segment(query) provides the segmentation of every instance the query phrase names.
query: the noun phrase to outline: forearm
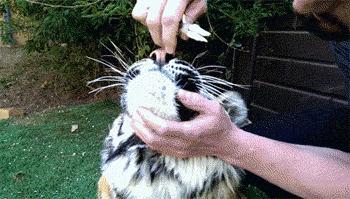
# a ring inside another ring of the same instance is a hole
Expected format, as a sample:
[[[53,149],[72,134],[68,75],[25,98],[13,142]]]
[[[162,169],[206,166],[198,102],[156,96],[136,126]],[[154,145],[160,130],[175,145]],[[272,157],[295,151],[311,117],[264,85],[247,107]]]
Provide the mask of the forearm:
[[[294,194],[308,198],[341,198],[350,195],[350,155],[340,151],[330,149],[307,146],[294,145],[272,140],[240,130],[232,134],[232,138],[228,140],[233,142],[227,146],[237,146],[226,149],[220,158],[245,169]]]

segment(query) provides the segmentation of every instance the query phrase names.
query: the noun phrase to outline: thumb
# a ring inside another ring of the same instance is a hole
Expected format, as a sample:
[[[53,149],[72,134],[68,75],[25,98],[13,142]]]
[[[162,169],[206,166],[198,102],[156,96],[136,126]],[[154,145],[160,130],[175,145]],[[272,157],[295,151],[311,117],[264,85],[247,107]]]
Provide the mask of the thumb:
[[[190,23],[193,23],[195,21],[207,11],[207,5],[206,0],[195,0],[191,2],[191,3],[186,9],[185,13],[186,17],[186,21]]]
[[[197,93],[192,92],[180,89],[177,94],[177,97],[181,102],[186,107],[192,110],[202,113],[216,111],[212,108],[217,107],[217,102],[210,100],[201,95]]]

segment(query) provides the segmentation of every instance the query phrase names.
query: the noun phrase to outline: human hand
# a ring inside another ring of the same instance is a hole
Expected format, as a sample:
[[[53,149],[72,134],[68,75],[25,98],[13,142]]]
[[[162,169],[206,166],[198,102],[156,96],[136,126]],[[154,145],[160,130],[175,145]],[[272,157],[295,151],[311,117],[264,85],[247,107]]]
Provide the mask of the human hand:
[[[314,12],[315,13],[321,13],[326,11],[335,4],[336,4],[338,0],[294,0],[293,3],[293,7],[296,12],[300,14],[309,14]]]
[[[151,1],[147,0],[138,0],[132,12],[133,18],[141,23],[147,27],[155,44],[165,49],[168,54],[174,54],[176,49],[177,41],[177,33],[178,35],[180,21],[181,21],[184,14],[186,15],[186,21],[189,23],[193,23],[198,17],[202,15],[207,11],[207,7],[206,0],[155,0]],[[181,33],[181,39],[187,39],[189,38]]]
[[[350,36],[350,1],[336,0],[293,0],[293,7],[295,12],[301,15],[300,20],[301,24],[305,27],[305,29],[314,34],[325,40],[344,41],[349,40]]]
[[[178,93],[178,99],[188,108],[199,112],[199,115],[191,121],[187,121],[181,122],[165,120],[155,115],[151,112],[145,109],[140,109],[137,115],[133,117],[132,126],[136,133],[150,148],[163,154],[182,158],[208,155],[213,156],[217,156],[226,152],[224,152],[230,144],[232,133],[239,129],[231,121],[224,109],[218,102],[206,99],[206,98],[196,93],[180,90]]]

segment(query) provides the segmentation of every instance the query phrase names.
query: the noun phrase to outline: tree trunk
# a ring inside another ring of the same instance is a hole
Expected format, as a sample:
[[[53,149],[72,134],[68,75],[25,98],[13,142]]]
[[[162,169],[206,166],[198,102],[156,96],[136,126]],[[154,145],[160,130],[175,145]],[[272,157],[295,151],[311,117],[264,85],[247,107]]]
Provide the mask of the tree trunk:
[[[6,38],[5,40],[8,44],[13,45],[15,42],[13,36],[13,29],[11,19],[11,11],[10,7],[8,3],[5,3],[4,12],[3,19],[4,17],[5,28],[3,32],[3,34],[6,34]]]

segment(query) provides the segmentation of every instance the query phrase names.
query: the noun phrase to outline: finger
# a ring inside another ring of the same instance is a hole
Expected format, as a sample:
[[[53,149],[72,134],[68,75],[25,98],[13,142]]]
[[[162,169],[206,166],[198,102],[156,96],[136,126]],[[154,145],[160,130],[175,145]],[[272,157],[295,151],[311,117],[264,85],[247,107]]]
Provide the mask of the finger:
[[[193,23],[195,21],[201,16],[205,13],[207,12],[207,5],[206,0],[195,0],[190,3],[190,4],[186,9],[185,13],[186,17],[186,21],[189,23]]]
[[[141,108],[137,110],[137,113],[142,120],[146,127],[153,130],[153,131],[159,135],[166,136],[182,136],[183,129],[181,123],[175,121],[165,120],[157,116],[147,109]]]
[[[176,48],[177,42],[177,34],[179,30],[179,25],[188,3],[188,0],[180,0],[178,1],[167,1],[167,3],[165,6],[162,18],[162,39],[163,45],[167,53],[172,54],[174,54]]]
[[[198,140],[199,136],[203,131],[208,128],[208,122],[207,118],[199,117],[194,120],[181,122],[165,120],[155,115],[150,111],[146,109],[140,108],[137,112],[135,120],[139,120],[139,122],[143,124],[146,128],[150,129],[159,136],[164,137],[180,139],[185,142],[190,142]],[[210,126],[215,126],[215,124],[210,124]]]
[[[187,41],[189,38],[185,33],[181,32],[180,33],[180,38],[183,40]]]
[[[134,7],[132,11],[132,17],[136,20],[143,24],[144,25],[146,25],[145,22],[149,6],[149,1],[147,0],[138,0]]]
[[[220,107],[220,105],[218,102],[211,100],[208,99],[201,95],[197,93],[187,91],[180,89],[177,94],[177,98],[183,103],[183,105],[192,110],[202,113],[213,113],[217,112]]]
[[[167,53],[166,52],[164,49],[157,49],[153,51],[152,52],[150,55],[153,59],[154,58],[155,61],[160,64],[165,64],[166,62],[166,57]]]
[[[152,0],[152,3],[150,4],[150,8],[149,8],[146,20],[146,24],[148,28],[153,41],[154,41],[155,44],[159,46],[162,46],[161,35],[162,35],[161,18],[164,8],[165,5],[167,1],[165,0]]]
[[[131,122],[131,126],[137,136],[151,148],[154,150],[160,151],[162,153],[170,153],[167,151],[172,150],[185,150],[189,148],[190,144],[191,143],[187,140],[179,137],[173,136],[163,136],[165,135],[160,136],[155,133],[144,124],[146,123],[140,122],[139,122],[137,118]]]
[[[139,120],[132,120],[131,125],[132,129],[134,130],[136,135],[143,141],[147,144],[148,144],[148,140],[150,140],[150,138],[152,135],[149,129],[147,129],[143,123],[138,121]]]

